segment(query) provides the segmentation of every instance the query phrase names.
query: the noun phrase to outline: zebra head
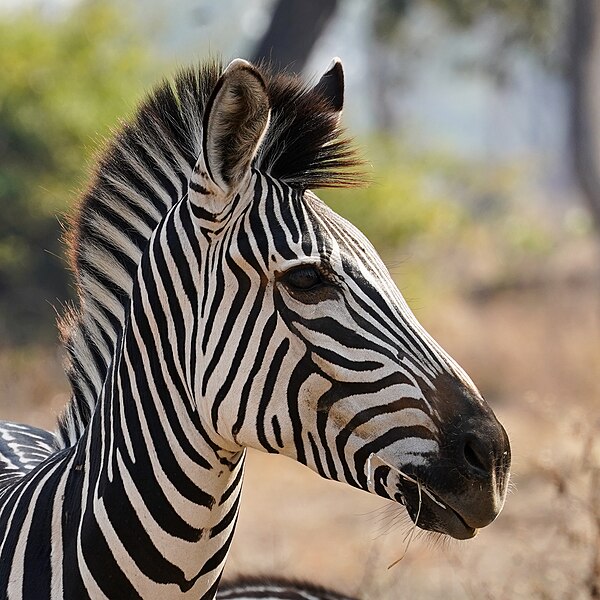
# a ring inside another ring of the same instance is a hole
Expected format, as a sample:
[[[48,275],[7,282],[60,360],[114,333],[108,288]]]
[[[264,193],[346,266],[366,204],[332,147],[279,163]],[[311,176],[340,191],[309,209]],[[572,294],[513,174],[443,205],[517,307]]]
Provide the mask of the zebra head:
[[[351,224],[334,212],[309,191],[307,183],[323,184],[325,170],[350,164],[348,149],[333,136],[343,102],[343,72],[337,60],[314,89],[299,94],[295,102],[305,105],[298,140],[280,135],[277,129],[290,128],[283,110],[275,111],[277,92],[250,63],[237,59],[224,71],[206,105],[203,119],[202,150],[189,183],[188,201],[200,247],[197,322],[192,325],[202,332],[194,386],[197,408],[218,435],[222,447],[234,452],[246,446],[290,456],[327,478],[344,482],[403,504],[419,527],[459,538],[469,538],[498,515],[504,502],[509,474],[510,448],[505,431],[469,377],[417,322],[371,243]],[[283,176],[272,156],[285,154],[301,163],[292,176]]]

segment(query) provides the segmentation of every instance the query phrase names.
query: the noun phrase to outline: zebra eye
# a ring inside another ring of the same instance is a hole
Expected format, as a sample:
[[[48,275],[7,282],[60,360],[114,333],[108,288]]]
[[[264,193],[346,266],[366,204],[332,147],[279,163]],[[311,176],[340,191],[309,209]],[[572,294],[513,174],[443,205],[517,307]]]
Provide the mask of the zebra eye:
[[[320,273],[316,267],[312,266],[304,266],[293,269],[287,272],[282,279],[283,283],[293,290],[302,291],[308,291],[319,287],[324,283]]]

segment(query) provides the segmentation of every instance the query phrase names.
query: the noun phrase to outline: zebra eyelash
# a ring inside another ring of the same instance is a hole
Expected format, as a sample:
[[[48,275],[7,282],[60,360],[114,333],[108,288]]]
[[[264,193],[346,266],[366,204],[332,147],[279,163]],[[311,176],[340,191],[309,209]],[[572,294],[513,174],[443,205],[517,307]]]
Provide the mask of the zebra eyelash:
[[[331,299],[336,299],[341,288],[341,277],[336,273],[333,270],[325,260],[320,262],[306,262],[294,265],[284,271],[276,272],[276,281],[285,288],[290,295],[295,299],[307,304],[315,304],[321,301]],[[318,278],[314,285],[310,287],[304,288],[296,283],[294,279],[297,274],[302,275],[304,271],[310,277],[310,271],[314,272]]]

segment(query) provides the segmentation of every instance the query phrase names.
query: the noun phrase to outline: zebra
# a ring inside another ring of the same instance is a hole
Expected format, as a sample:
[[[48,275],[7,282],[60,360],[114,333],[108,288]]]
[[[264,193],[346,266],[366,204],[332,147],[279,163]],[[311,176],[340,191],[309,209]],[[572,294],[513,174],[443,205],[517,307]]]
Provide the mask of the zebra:
[[[322,587],[309,582],[294,581],[278,578],[267,578],[269,579],[241,577],[230,581],[224,581],[219,587],[217,600],[254,600],[258,599],[265,600],[356,600],[356,599],[333,590]]]
[[[291,75],[236,59],[224,68],[218,60],[207,61],[159,84],[115,135],[99,159],[72,221],[69,248],[79,298],[60,321],[72,396],[53,433],[18,424],[0,423],[0,592],[8,600],[110,598],[214,599],[235,529],[247,447],[289,456],[328,479],[337,480],[403,505],[418,527],[466,540],[495,519],[504,504],[510,469],[510,446],[506,432],[467,374],[429,335],[417,321],[372,245],[356,228],[326,206],[310,188],[354,186],[365,182],[362,164],[340,124],[344,93],[342,64],[337,58],[314,87]]]

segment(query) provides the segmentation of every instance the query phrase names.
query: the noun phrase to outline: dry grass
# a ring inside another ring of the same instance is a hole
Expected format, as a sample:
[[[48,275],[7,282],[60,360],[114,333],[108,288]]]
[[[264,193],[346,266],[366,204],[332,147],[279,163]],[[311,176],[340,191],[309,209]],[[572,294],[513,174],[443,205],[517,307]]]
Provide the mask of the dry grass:
[[[274,573],[305,578],[335,586],[373,600],[488,598],[580,599],[600,597],[600,420],[600,290],[593,276],[594,256],[586,251],[577,258],[551,265],[552,277],[538,285],[522,285],[485,294],[453,294],[436,303],[424,304],[418,314],[426,326],[470,372],[507,428],[513,445],[515,487],[500,518],[471,541],[438,543],[425,536],[414,541],[406,557],[390,571],[386,567],[402,554],[408,526],[402,512],[379,499],[338,484],[327,482],[287,459],[250,453],[240,521],[226,573]],[[67,397],[57,352],[38,349],[20,353],[0,352],[0,417],[52,427],[54,416]]]
[[[53,428],[58,415],[69,398],[68,385],[62,369],[61,349],[57,347],[46,348],[42,347],[6,348],[0,350],[0,419],[27,423],[49,429]]]

